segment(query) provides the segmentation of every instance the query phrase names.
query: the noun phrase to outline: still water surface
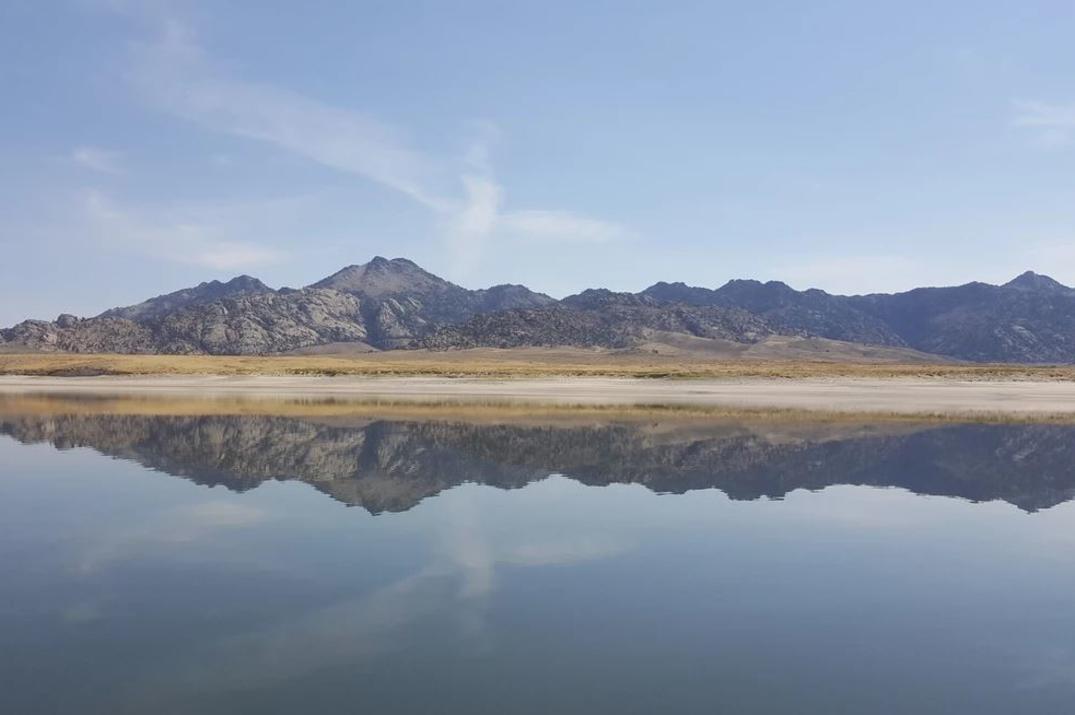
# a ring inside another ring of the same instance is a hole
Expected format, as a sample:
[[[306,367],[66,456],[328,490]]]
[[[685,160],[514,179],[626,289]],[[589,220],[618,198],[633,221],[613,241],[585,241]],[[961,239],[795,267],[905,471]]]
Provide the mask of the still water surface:
[[[0,410],[0,713],[201,713],[386,712],[399,713],[1069,713],[1075,694],[1075,448],[1075,427],[1048,425],[885,425],[661,421],[549,423],[331,416],[117,414],[125,410],[34,410]]]

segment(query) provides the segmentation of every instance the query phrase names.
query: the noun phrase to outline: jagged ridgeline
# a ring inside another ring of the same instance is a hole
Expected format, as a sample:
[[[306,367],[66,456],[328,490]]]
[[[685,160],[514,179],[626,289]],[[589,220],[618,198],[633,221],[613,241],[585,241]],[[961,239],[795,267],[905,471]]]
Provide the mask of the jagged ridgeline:
[[[662,346],[720,356],[795,357],[823,351],[852,358],[868,353],[892,360],[923,361],[939,357],[975,361],[1039,363],[1075,363],[1075,290],[1030,271],[1001,286],[977,282],[947,288],[921,288],[902,293],[839,297],[817,289],[798,291],[782,283],[735,280],[715,289],[660,282],[636,294],[593,289],[558,300],[520,285],[500,285],[474,291],[446,281],[408,260],[377,257],[365,264],[349,266],[303,289],[273,289],[251,276],[204,283],[85,319],[66,314],[53,321],[28,320],[0,332],[0,347],[9,350],[185,354],[270,354],[312,348],[358,350],[549,347],[553,346],[647,350]]]
[[[1029,512],[1047,508],[1075,498],[1075,427],[1058,425],[852,425],[845,423],[822,425],[767,423],[756,429],[746,424],[595,424],[580,426],[384,420],[321,421],[314,418],[245,415],[169,416],[109,414],[11,414],[0,417],[0,432],[24,443],[48,442],[59,448],[84,447],[199,483],[243,491],[271,480],[299,480],[342,502],[374,513],[406,511],[426,498],[467,482],[513,490],[557,473],[587,485],[639,484],[661,494],[717,488],[733,499],[780,498],[797,489],[816,490],[839,484],[902,488],[915,493],[983,501],[1002,500]]]

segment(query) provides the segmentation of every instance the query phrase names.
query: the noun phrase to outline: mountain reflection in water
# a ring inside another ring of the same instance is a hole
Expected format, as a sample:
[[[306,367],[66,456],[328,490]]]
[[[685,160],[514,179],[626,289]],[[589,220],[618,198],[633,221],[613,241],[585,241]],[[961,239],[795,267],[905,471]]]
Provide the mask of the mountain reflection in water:
[[[652,420],[578,424],[492,423],[444,419],[428,420],[330,416],[93,414],[76,412],[21,414],[7,406],[0,417],[0,432],[26,444],[48,442],[58,448],[89,447],[101,453],[196,482],[244,492],[268,480],[299,480],[342,502],[374,513],[406,511],[430,496],[466,482],[512,490],[557,473],[586,485],[639,484],[661,494],[717,488],[734,500],[782,497],[796,489],[816,490],[839,484],[902,488],[915,493],[983,501],[1002,500],[1030,512],[1060,504],[1075,496],[1075,426],[1040,424],[892,424],[804,423]]]
[[[1066,713],[1075,694],[1075,504],[1063,504],[1075,491],[1074,427],[1055,424],[957,424],[744,417],[665,410],[559,410],[236,399],[0,397],[0,633],[1,712],[103,715],[333,712],[583,714],[713,713]]]

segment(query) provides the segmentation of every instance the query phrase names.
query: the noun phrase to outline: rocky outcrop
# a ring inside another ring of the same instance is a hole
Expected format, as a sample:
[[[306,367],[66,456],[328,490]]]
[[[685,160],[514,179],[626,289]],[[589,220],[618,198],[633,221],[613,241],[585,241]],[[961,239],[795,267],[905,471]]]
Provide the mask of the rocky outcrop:
[[[1075,363],[1075,291],[1050,278],[1029,272],[1001,286],[977,283],[947,288],[923,288],[891,295],[837,296],[818,290],[796,291],[784,283],[734,280],[715,290],[678,283],[657,283],[638,294],[592,289],[558,301],[517,284],[471,291],[431,274],[409,260],[376,258],[365,264],[349,266],[306,288],[273,290],[250,276],[210,282],[84,319],[66,313],[53,322],[30,320],[0,332],[4,350],[21,349],[81,352],[249,354],[273,353],[350,342],[378,349],[561,346],[596,348],[645,348],[656,334],[675,343],[697,338],[751,345],[772,336],[815,338],[922,353],[961,360],[1036,363]]]
[[[383,349],[405,347],[439,327],[464,321],[480,314],[518,308],[534,308],[555,303],[552,298],[517,285],[502,285],[482,290],[468,290],[427,272],[408,259],[387,259],[376,257],[367,264],[350,266],[316,283],[311,287],[335,290],[359,297],[363,301],[365,320],[371,343]]]
[[[774,281],[763,283],[752,280],[734,280],[717,290],[687,286],[682,283],[658,283],[643,291],[643,295],[668,303],[682,303],[701,306],[718,306],[742,309],[763,318],[777,330],[786,334],[799,334],[849,342],[898,347],[906,347],[904,340],[883,321],[847,304],[846,299],[817,290],[796,291],[783,283]]]
[[[851,305],[884,321],[911,346],[922,351],[962,358],[966,360],[1039,363],[1075,361],[1075,292],[1048,277],[1028,272],[1001,286],[979,283],[947,288],[923,288],[893,295],[880,294],[848,298]]]
[[[383,349],[405,347],[443,325],[486,312],[551,304],[554,300],[518,285],[502,285],[480,290],[467,290],[429,273],[408,260],[375,258],[365,265],[350,266],[305,289],[271,289],[255,278],[243,275],[226,282],[214,281],[153,298],[137,305],[111,309],[94,318],[82,319],[66,314],[54,321],[26,321],[0,333],[0,339],[27,349],[50,351],[191,354],[266,354],[332,343],[364,343]]]
[[[159,346],[154,337],[153,331],[147,326],[126,319],[112,318],[77,319],[63,314],[57,321],[27,320],[4,332],[4,338],[10,343],[25,348],[43,351],[141,353],[155,352]]]
[[[361,313],[361,301],[353,296],[329,290],[310,289],[290,292],[247,293],[211,302],[193,305],[169,314],[152,324],[159,351],[168,353],[259,354],[285,351],[308,346],[332,342],[360,342],[366,340],[367,334]]]
[[[8,339],[22,346],[38,350],[83,353],[254,354],[284,351],[306,346],[339,341],[363,341],[366,335],[360,312],[360,303],[355,297],[330,291],[309,290],[289,292],[249,292],[207,302],[193,303],[158,317],[136,321],[122,318],[104,317],[72,320],[63,316],[55,322],[26,321],[7,331]]]
[[[766,321],[742,310],[681,305],[663,306],[630,294],[599,294],[563,300],[560,304],[540,309],[514,310],[478,316],[462,324],[440,328],[419,342],[420,346],[435,349],[467,347],[488,347],[507,348],[531,346],[558,346],[627,348],[644,340],[649,330],[745,343],[754,343],[776,332]]]
[[[902,293],[859,296],[836,296],[817,290],[797,291],[780,282],[732,281],[717,290],[665,283],[653,285],[642,293],[667,303],[737,307],[767,319],[775,329],[801,331],[809,335],[852,342],[913,348],[920,351],[964,360],[1032,363],[1075,362],[1075,291],[1046,276],[1028,272],[1002,286],[974,283],[954,287],[917,289]]]
[[[203,282],[197,286],[152,298],[136,305],[116,308],[103,312],[100,317],[122,318],[137,321],[159,319],[177,310],[244,294],[265,294],[275,292],[259,280],[243,274],[226,282],[215,281]]]

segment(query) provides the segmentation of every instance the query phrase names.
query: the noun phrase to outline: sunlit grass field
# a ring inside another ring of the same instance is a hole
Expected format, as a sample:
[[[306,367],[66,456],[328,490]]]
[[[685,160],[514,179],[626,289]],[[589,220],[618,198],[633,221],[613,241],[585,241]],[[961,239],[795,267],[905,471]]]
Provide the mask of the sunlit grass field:
[[[482,350],[441,351],[401,351],[335,356],[249,356],[97,355],[58,353],[0,354],[0,374],[49,376],[244,375],[311,376],[424,376],[517,378],[567,376],[595,376],[645,378],[772,378],[777,379],[847,377],[877,378],[928,377],[967,380],[1075,380],[1075,366],[1036,366],[1001,364],[927,363],[903,364],[806,361],[728,360],[653,355],[639,352],[604,352],[562,349]]]

